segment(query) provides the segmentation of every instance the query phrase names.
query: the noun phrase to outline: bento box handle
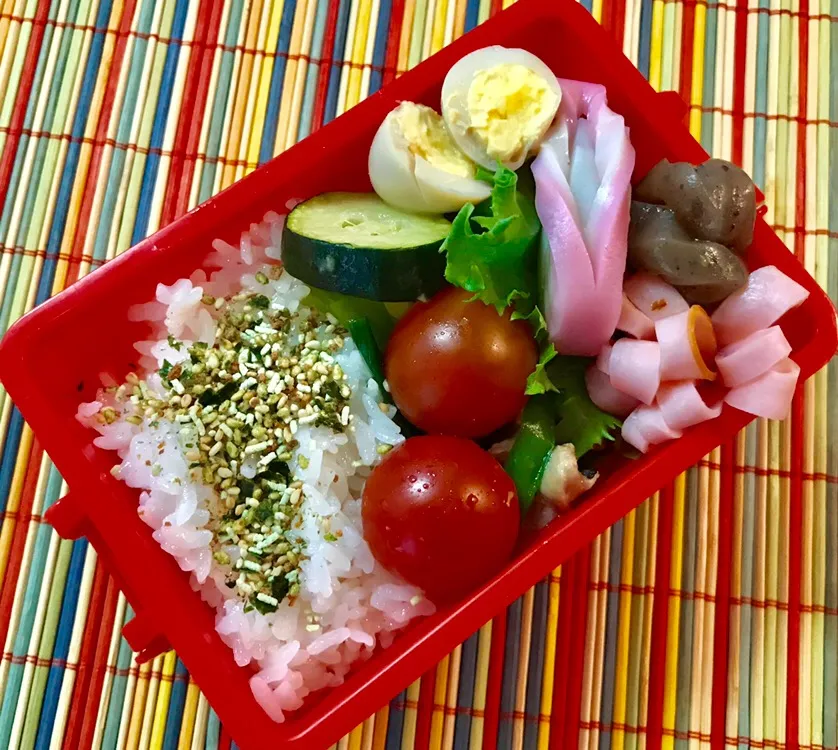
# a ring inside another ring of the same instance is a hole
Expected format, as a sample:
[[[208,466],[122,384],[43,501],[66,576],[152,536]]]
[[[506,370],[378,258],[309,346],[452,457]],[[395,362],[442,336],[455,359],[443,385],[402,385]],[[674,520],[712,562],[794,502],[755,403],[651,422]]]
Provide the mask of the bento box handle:
[[[87,513],[80,496],[70,491],[46,511],[45,519],[63,539],[77,539],[83,536],[88,538],[121,590],[125,593],[134,608],[135,616],[123,627],[123,634],[132,649],[136,654],[136,661],[141,664],[152,659],[156,656],[171,650],[171,646],[152,618],[144,614],[142,606],[133,594],[133,588],[120,572],[120,567],[112,557],[110,549],[107,545],[103,544],[96,528],[89,523]]]
[[[170,645],[164,636],[160,634],[158,629],[149,618],[144,617],[142,612],[136,612],[134,618],[123,627],[122,634],[136,655],[135,660],[138,664],[142,664],[171,649]]]
[[[77,497],[71,491],[53,504],[45,513],[44,520],[53,527],[61,538],[71,540],[75,540],[86,534],[87,515]]]

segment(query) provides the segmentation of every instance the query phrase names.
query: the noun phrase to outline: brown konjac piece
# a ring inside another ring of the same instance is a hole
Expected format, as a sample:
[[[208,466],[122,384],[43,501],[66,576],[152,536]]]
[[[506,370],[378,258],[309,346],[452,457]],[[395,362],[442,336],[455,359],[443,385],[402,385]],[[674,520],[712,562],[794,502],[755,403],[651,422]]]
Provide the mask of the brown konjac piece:
[[[671,163],[666,160],[660,161],[634,189],[633,197],[638,200],[671,208],[685,231],[695,239],[719,243],[741,254],[745,252],[752,241],[756,212],[756,195],[754,183],[744,171],[732,163],[719,159],[711,159],[697,167],[685,162]]]
[[[656,274],[678,289],[690,304],[708,305],[721,301],[743,285],[747,278],[747,270],[741,259],[729,249],[718,243],[693,239],[681,225],[672,209],[662,206],[633,201],[631,207],[631,221],[628,242],[628,257],[631,264],[637,268]]]

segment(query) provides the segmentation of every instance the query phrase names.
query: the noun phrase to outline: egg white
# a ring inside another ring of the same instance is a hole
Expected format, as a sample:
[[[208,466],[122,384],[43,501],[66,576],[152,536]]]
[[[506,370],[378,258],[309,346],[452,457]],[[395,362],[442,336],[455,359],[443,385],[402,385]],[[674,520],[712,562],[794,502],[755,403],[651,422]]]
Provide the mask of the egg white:
[[[495,170],[496,161],[488,155],[484,146],[471,131],[468,104],[469,89],[475,76],[482,71],[504,64],[517,64],[526,67],[539,76],[556,95],[556,108],[538,133],[526,143],[519,157],[503,164],[510,169],[517,170],[538,146],[551,124],[561,100],[561,88],[555,74],[542,60],[526,50],[495,45],[477,50],[460,59],[448,72],[442,87],[442,114],[452,136],[461,150],[475,162],[489,169]]]
[[[439,214],[458,211],[466,203],[476,204],[488,198],[490,191],[489,185],[476,179],[448,172],[432,164],[420,156],[411,152],[409,144],[399,126],[394,109],[385,119],[376,134],[370,150],[368,164],[370,180],[376,193],[387,203],[410,212]],[[444,123],[440,120],[439,126],[445,128]]]

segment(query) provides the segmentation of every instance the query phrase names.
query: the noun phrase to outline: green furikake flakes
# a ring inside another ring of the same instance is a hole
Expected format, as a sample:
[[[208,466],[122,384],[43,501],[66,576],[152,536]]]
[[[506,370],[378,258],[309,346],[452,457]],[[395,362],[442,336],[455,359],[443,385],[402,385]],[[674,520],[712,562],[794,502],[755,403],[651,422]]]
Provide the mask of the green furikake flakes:
[[[246,611],[274,612],[282,600],[299,594],[299,564],[306,554],[298,534],[290,533],[302,523],[303,483],[294,477],[288,463],[298,445],[295,435],[301,425],[327,426],[342,433],[351,421],[348,406],[352,393],[334,355],[342,349],[346,332],[326,317],[306,308],[299,313],[271,309],[271,300],[263,294],[241,293],[228,300],[208,301],[218,313],[216,338],[212,344],[197,342],[188,347],[188,357],[176,364],[166,361],[158,373],[167,393],[163,397],[143,388],[137,402],[147,420],[165,419],[178,425],[191,480],[213,486],[217,500],[207,527],[213,534],[213,558],[218,565],[229,568],[226,584],[244,600]],[[177,351],[185,345],[170,336],[170,345]],[[300,466],[306,466],[306,459],[300,455]]]

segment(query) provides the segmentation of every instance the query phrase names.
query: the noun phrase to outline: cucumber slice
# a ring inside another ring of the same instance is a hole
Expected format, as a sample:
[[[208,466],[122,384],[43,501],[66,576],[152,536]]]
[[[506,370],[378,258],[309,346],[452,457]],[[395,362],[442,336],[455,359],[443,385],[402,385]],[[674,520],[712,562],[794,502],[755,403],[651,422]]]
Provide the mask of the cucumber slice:
[[[444,282],[445,257],[438,251],[452,225],[445,218],[414,215],[388,205],[374,194],[344,193],[328,193],[313,198],[295,207],[288,217],[283,234],[282,259],[287,272],[313,287],[387,302],[412,301],[423,295],[430,296],[441,288]]]

